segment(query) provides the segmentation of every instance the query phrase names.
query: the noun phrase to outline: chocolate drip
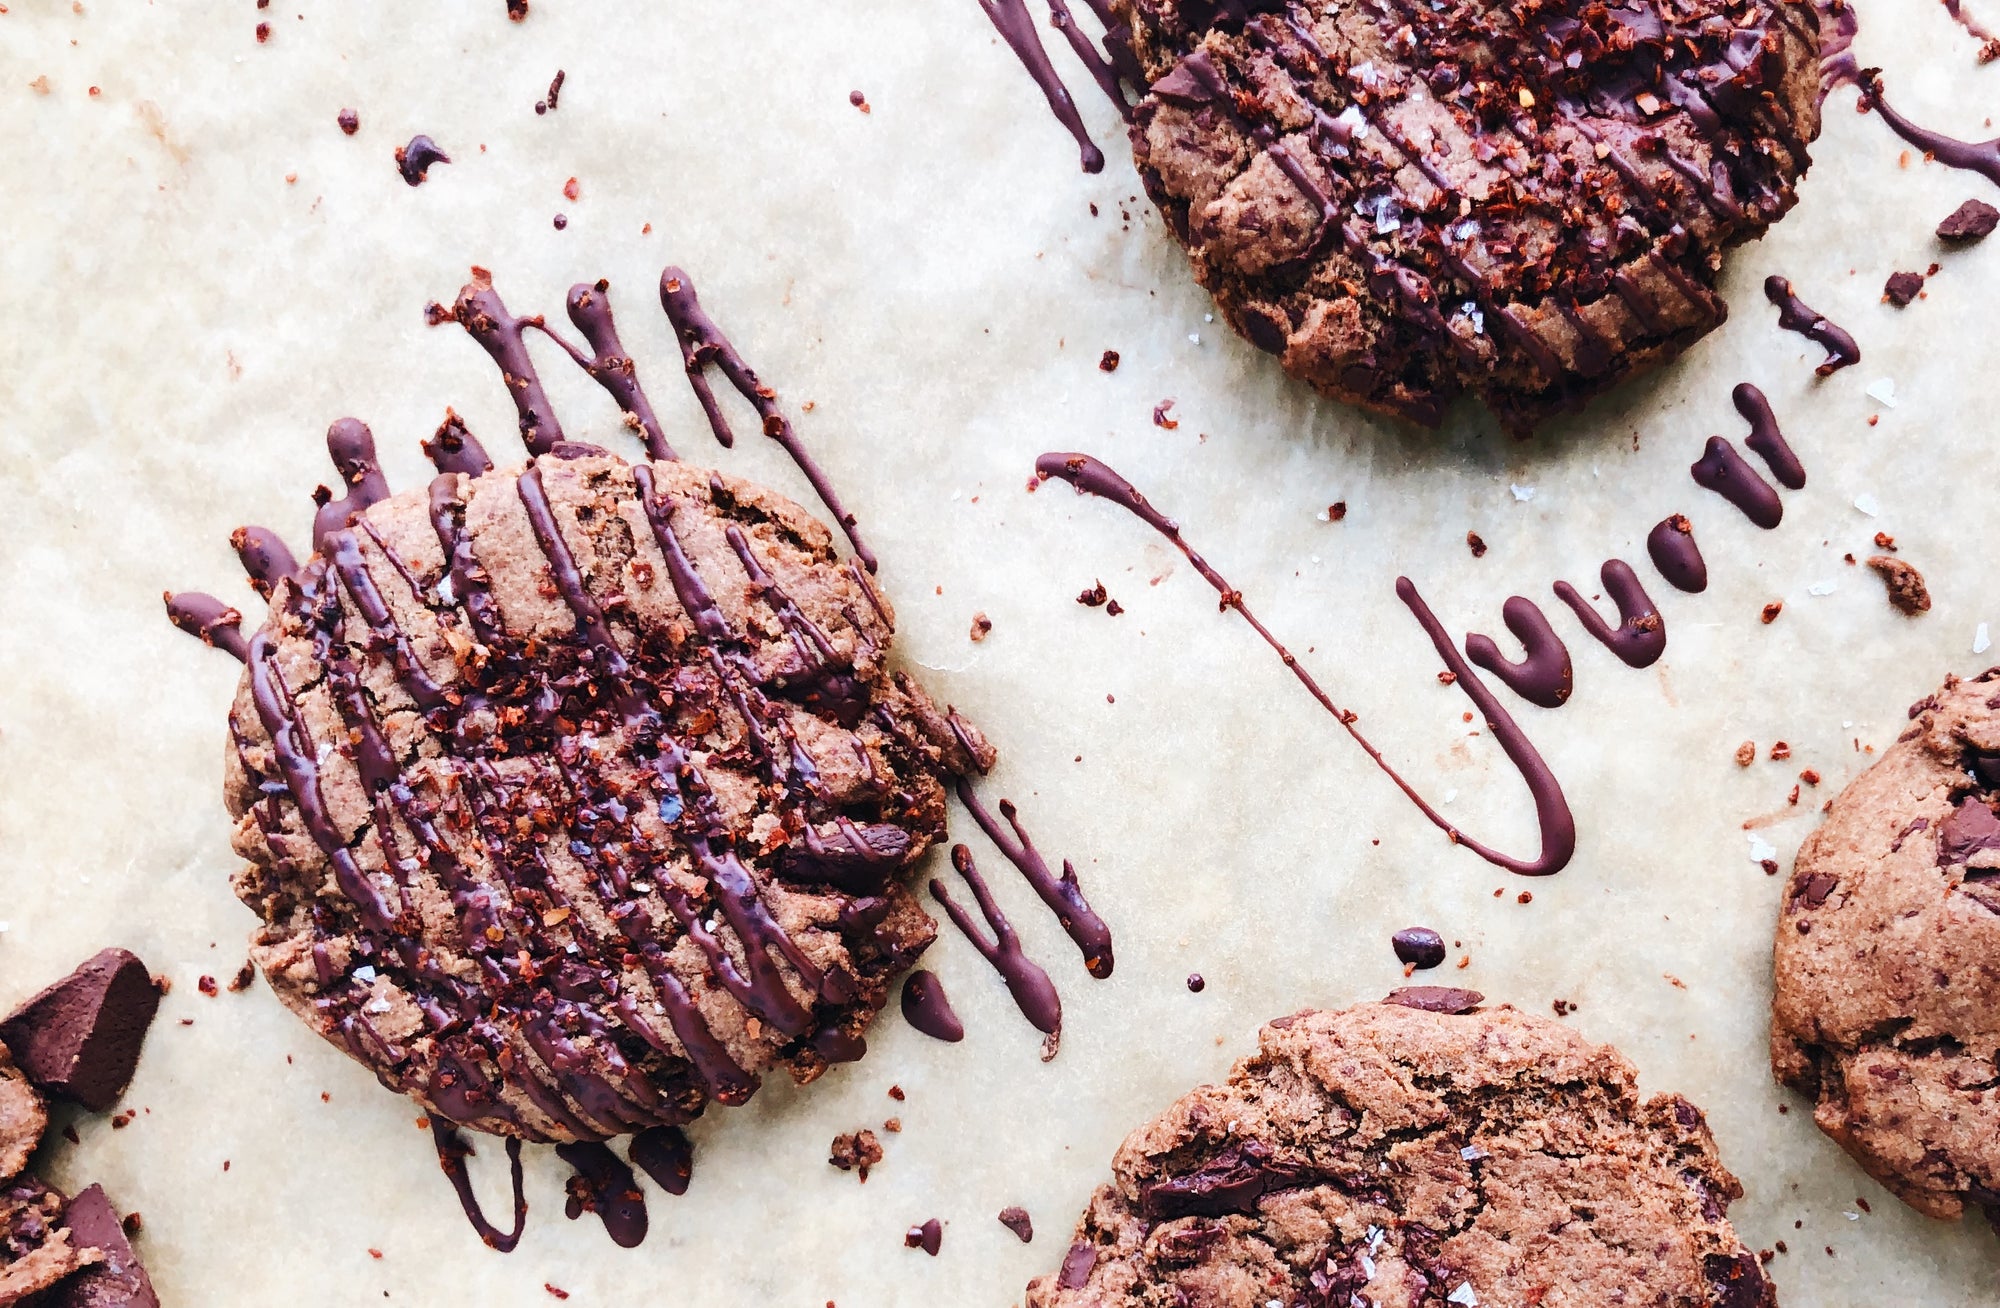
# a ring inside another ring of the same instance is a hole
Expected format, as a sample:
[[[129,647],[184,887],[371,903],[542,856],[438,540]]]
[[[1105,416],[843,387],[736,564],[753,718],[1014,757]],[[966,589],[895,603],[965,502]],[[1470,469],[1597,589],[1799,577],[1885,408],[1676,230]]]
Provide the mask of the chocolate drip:
[[[1799,299],[1786,278],[1773,273],[1764,283],[1766,298],[1780,310],[1779,324],[1782,329],[1798,332],[1826,349],[1826,359],[1815,368],[1816,374],[1823,377],[1860,361],[1862,352],[1851,335]]]
[[[1092,141],[1071,95],[1050,62],[1024,0],[979,0],[981,8],[1042,92],[1052,112],[1078,145],[1083,172],[1095,174],[1102,171],[1105,161],[1103,153]],[[1071,26],[1066,31],[1075,47],[1079,38]]]
[[[587,1141],[556,1145],[556,1154],[576,1170],[577,1176],[570,1181],[565,1213],[573,1221],[586,1211],[596,1212],[614,1243],[626,1249],[642,1243],[649,1227],[643,1194],[631,1169],[602,1142]]]
[[[1727,439],[1718,435],[1709,439],[1702,457],[1691,466],[1691,475],[1697,484],[1720,495],[1744,513],[1755,525],[1768,530],[1779,526],[1783,516],[1783,504],[1776,490],[1755,471]]]
[[[1122,85],[1118,46],[1124,38],[1120,34],[1109,6],[1100,0],[1086,0],[1107,28],[1101,51],[1077,25],[1066,0],[1047,0],[1051,11],[1050,24],[1063,34],[1074,54],[1085,66],[1100,90],[1124,118],[1131,119],[1132,109]],[[1143,74],[1138,74],[1131,79],[1135,87],[1143,85]],[[1128,50],[1125,63],[1131,64]]]
[[[950,1003],[941,981],[931,971],[920,969],[911,973],[904,982],[901,997],[901,1010],[906,1021],[919,1032],[943,1042],[954,1043],[964,1040],[965,1029]]]
[[[999,803],[1000,813],[1015,835],[1011,842],[992,814],[981,803],[968,778],[960,776],[955,784],[959,798],[991,841],[1016,866],[1082,953],[1088,973],[1099,980],[1111,977],[1114,965],[1111,931],[1086,901],[1071,862],[1065,858],[1061,878],[1055,877],[1021,825],[1013,802],[1004,798]]]
[[[776,402],[775,392],[763,384],[724,333],[702,307],[692,281],[682,269],[670,266],[663,272],[660,287],[662,305],[676,332],[688,377],[718,442],[727,449],[733,445],[733,435],[705,374],[710,363],[719,367],[730,384],[758,413],[764,434],[778,443],[805,476],[826,509],[843,528],[854,554],[871,574],[877,571],[877,559],[860,537],[855,515],[845,509],[822,469],[805,448]]]
[[[316,550],[323,549],[330,534],[348,526],[360,513],[389,496],[390,490],[378,464],[372,432],[365,424],[354,418],[340,418],[329,427],[326,439],[329,453],[348,492],[337,501],[323,488],[314,495],[320,505],[313,523],[313,545]]]
[[[1746,382],[1737,385],[1732,392],[1732,400],[1739,413],[1751,424],[1752,431],[1744,443],[1763,459],[1780,485],[1792,490],[1803,489],[1807,481],[1806,470],[1786,440],[1764,393],[1753,384]]]
[[[1707,588],[1707,572],[1705,562],[1693,535],[1691,522],[1683,514],[1672,514],[1652,529],[1647,539],[1648,552],[1656,568],[1669,583],[1685,593],[1700,593]]]
[[[1356,715],[1338,706],[1282,643],[1255,617],[1238,592],[1183,539],[1177,524],[1157,511],[1134,487],[1107,465],[1085,454],[1050,452],[1037,458],[1037,475],[1065,480],[1082,492],[1111,500],[1171,542],[1219,595],[1222,609],[1234,609],[1275,653],[1312,696],[1425,817],[1452,840],[1493,864],[1524,875],[1539,876],[1559,872],[1574,856],[1576,836],[1574,821],[1558,781],[1527,736],[1461,655],[1408,578],[1397,578],[1397,593],[1419,622],[1455,679],[1454,683],[1485,716],[1489,728],[1528,785],[1536,810],[1542,848],[1535,859],[1521,859],[1501,852],[1463,834],[1389,765],[1379,750],[1354,726]]]
[[[1981,60],[1987,60],[1997,38],[1994,33],[1972,16],[1964,12],[1962,0],[1942,0],[1943,6],[1952,18],[1972,37],[1982,43]]]
[[[640,1132],[633,1138],[628,1150],[631,1162],[642,1170],[667,1193],[677,1196],[684,1195],[689,1188],[693,1166],[693,1145],[684,1132],[677,1126],[656,1126]]]
[[[263,598],[268,600],[277,581],[297,574],[299,566],[291,551],[275,533],[264,527],[244,526],[231,533],[231,543],[255,591]]]
[[[1859,74],[1862,104],[1875,110],[1898,136],[1924,152],[1927,156],[1952,168],[1974,172],[1996,184],[2000,184],[2000,137],[1978,142],[1966,141],[1919,125],[1911,121],[1885,99],[1879,70],[1864,70]]]
[[[461,290],[448,317],[458,322],[496,363],[518,414],[520,434],[531,456],[550,452],[563,438],[562,428],[525,345],[525,330],[542,325],[540,318],[516,318],[493,289],[489,273],[475,266],[472,279]]]
[[[504,1232],[488,1222],[473,1192],[464,1159],[474,1151],[459,1131],[445,1121],[433,1118],[431,1127],[441,1166],[456,1193],[465,1216],[487,1246],[499,1252],[508,1253],[515,1249],[524,1231],[527,1211],[521,1157],[522,1142],[517,1137],[508,1137],[505,1147],[509,1161],[514,1213],[512,1230]]]
[[[1472,663],[1492,674],[1514,692],[1535,705],[1547,708],[1561,708],[1573,691],[1573,668],[1568,650],[1538,606],[1522,596],[1511,596],[1503,603],[1503,619],[1508,629],[1524,645],[1525,657],[1517,662],[1506,660],[1491,637],[1476,633],[1465,636],[1464,651]]]
[[[1605,561],[1600,570],[1601,584],[1616,605],[1620,621],[1615,629],[1607,624],[1591,603],[1568,582],[1560,580],[1554,583],[1554,592],[1571,608],[1589,633],[1608,648],[1630,668],[1641,669],[1657,661],[1664,651],[1667,637],[1664,622],[1632,567],[1619,558]]]
[[[451,157],[427,135],[419,134],[412,137],[407,144],[396,149],[394,155],[398,170],[407,185],[414,188],[427,180],[428,169],[435,164],[452,162]]]
[[[429,486],[429,517],[446,562],[446,579],[450,584],[450,596],[462,607],[477,640],[490,646],[500,642],[503,632],[501,618],[490,592],[489,576],[479,564],[464,525],[464,507],[457,498],[460,473],[446,469]]]
[[[1050,1036],[1058,1036],[1061,1026],[1061,1000],[1047,973],[1025,955],[1011,924],[998,906],[966,846],[952,846],[951,862],[971,891],[995,938],[989,941],[967,910],[951,896],[941,879],[930,880],[929,891],[976,950],[994,967],[1005,983],[1021,1012],[1037,1029]]]
[[[173,625],[213,647],[222,649],[240,662],[247,662],[248,644],[240,629],[242,613],[212,596],[201,592],[165,592],[163,596],[168,617]]]
[[[473,478],[494,469],[493,461],[456,412],[448,406],[445,418],[430,438],[420,444],[423,452],[441,474],[456,472]]]
[[[601,279],[594,283],[580,283],[570,287],[565,304],[569,319],[583,335],[593,352],[587,356],[536,318],[531,324],[560,346],[595,381],[611,395],[631,425],[641,431],[650,458],[667,461],[677,459],[638,380],[635,363],[619,339],[608,296],[608,280]]]

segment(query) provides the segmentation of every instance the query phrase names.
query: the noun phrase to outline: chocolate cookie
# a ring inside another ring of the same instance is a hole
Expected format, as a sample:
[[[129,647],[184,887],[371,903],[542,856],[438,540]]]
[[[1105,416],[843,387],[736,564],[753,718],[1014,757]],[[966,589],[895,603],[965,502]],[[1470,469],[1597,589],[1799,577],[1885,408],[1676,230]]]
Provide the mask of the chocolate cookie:
[[[1786,889],[1776,930],[1772,1057],[1778,1079],[1816,1100],[1815,1121],[1875,1178],[1925,1215],[1953,1220],[1974,1203],[2000,1226],[2000,815],[2000,668],[1968,681],[1954,679],[1911,709],[1912,723],[1895,745],[1835,799],[1826,822],[1803,843]]]
[[[1639,1099],[1632,1067],[1612,1048],[1592,1044],[1560,1023],[1505,1009],[1479,1011],[1476,993],[1421,986],[1388,1002],[1282,1017],[1262,1029],[1258,1053],[1238,1063],[1225,1085],[1200,1087],[1126,1139],[1114,1160],[1114,1182],[1096,1192],[1059,1271],[1028,1286],[1028,1308],[1217,1304],[1317,1308],[1640,1303],[1677,1308],[1766,1308],[1776,1297],[1725,1216],[1742,1188],[1721,1164],[1699,1108],[1675,1095]]]
[[[251,952],[280,999],[326,1037],[444,1120],[532,1140],[588,1141],[688,1119],[711,1099],[740,1104],[778,1066],[802,1083],[862,1052],[861,1030],[935,931],[902,875],[945,830],[945,779],[992,763],[984,738],[883,662],[894,629],[889,607],[858,567],[838,561],[827,528],[794,503],[750,483],[676,462],[631,465],[594,447],[565,444],[519,468],[444,473],[428,489],[386,497],[352,518],[329,505],[314,558],[270,582],[270,618],[247,643],[247,670],[231,713],[226,788],[244,866],[234,888],[265,919]],[[283,548],[239,533],[238,547],[257,573]]]
[[[1478,391],[1507,427],[1522,432],[1623,378],[1671,357],[1723,321],[1727,307],[1712,291],[1724,248],[1759,235],[1790,208],[1819,126],[1818,25],[1812,5],[1795,0],[1588,3],[1564,0],[1524,7],[1485,0],[1397,1],[1315,7],[1275,0],[1114,0],[1150,86],[1133,115],[1134,154],[1147,187],[1230,324],[1322,393],[1431,426],[1460,391]]]

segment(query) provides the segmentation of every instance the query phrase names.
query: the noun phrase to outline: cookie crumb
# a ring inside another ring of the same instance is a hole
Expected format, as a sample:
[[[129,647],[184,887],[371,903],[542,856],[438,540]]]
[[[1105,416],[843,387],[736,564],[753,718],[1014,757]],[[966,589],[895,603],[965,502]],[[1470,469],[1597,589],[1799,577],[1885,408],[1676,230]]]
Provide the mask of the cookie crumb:
[[[983,641],[990,633],[993,627],[993,623],[983,611],[975,613],[972,619],[968,638],[975,643]]]
[[[1773,601],[1762,607],[1761,614],[1761,620],[1764,625],[1769,625],[1773,623],[1782,611],[1784,606],[1782,601]]]
[[[1077,597],[1077,602],[1087,607],[1101,607],[1106,605],[1109,599],[1108,592],[1100,580],[1096,580],[1092,586],[1080,592]]]
[[[227,988],[233,993],[239,993],[248,989],[254,982],[256,974],[253,964],[246,961],[229,982]]]
[[[860,1181],[865,1184],[871,1168],[881,1163],[885,1157],[878,1138],[872,1130],[862,1129],[838,1135],[833,1139],[828,1160],[831,1165],[840,1170],[857,1172]]]
[[[1886,554],[1870,556],[1866,561],[1868,566],[1881,576],[1886,586],[1889,603],[1900,612],[1912,616],[1929,611],[1931,602],[1927,587],[1922,576],[1914,567],[1903,561]]]
[[[1923,274],[1906,271],[1898,271],[1890,275],[1886,281],[1882,298],[1897,307],[1906,307],[1917,298],[1924,285],[1925,279]]]
[[[1791,749],[1787,741],[1779,740],[1772,745],[1769,756],[1772,761],[1783,761],[1791,757]]]
[[[1755,742],[1747,739],[1737,747],[1734,756],[1735,762],[1739,767],[1748,768],[1754,763],[1757,753]]]
[[[1337,522],[1343,520],[1347,513],[1347,505],[1345,501],[1338,501],[1329,505],[1327,512],[1327,522]]]
[[[1466,543],[1472,555],[1475,559],[1483,557],[1487,552],[1488,546],[1476,532],[1468,531],[1466,535]]]
[[[1098,366],[1102,372],[1111,373],[1116,371],[1120,363],[1120,354],[1114,350],[1105,350],[1102,354]]]

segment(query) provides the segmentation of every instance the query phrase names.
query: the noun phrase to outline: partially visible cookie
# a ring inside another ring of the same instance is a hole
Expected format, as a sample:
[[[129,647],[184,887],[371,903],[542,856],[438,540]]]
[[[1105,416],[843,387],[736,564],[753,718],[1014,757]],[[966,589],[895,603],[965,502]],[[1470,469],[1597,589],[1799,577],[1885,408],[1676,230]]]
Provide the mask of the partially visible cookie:
[[[1132,115],[1135,158],[1148,189],[1229,323],[1295,375],[1332,397],[1433,426],[1460,391],[1480,392],[1505,425],[1520,432],[1629,375],[1669,358],[1721,323],[1727,307],[1713,291],[1724,248],[1757,236],[1790,208],[1819,126],[1818,26],[1812,6],[1799,0],[1505,4],[1493,0],[1391,1],[1310,7],[1267,0],[1115,0],[1150,86]]]
[[[47,1114],[40,1095],[14,1065],[4,1044],[0,1044],[0,1183],[22,1173],[47,1128]]]
[[[1720,1162],[1699,1108],[1675,1095],[1640,1100],[1631,1064],[1559,1023],[1507,1009],[1477,1010],[1477,994],[1422,986],[1384,1003],[1281,1017],[1261,1031],[1259,1052],[1235,1066],[1226,1084],[1199,1088],[1127,1138],[1114,1160],[1113,1181],[1095,1194],[1060,1269],[1028,1286],[1028,1308],[1180,1308],[1184,1305],[1309,1308],[1644,1304],[1668,1308],[1769,1308],[1775,1293],[1725,1217],[1742,1188]]]
[[[1943,689],[1911,708],[1912,726],[1834,801],[1827,822],[1803,843],[1786,890],[1776,929],[1772,1057],[1778,1079],[1816,1100],[1815,1121],[1874,1177],[1920,1212],[1950,1220],[1975,1204],[2000,1224],[2000,815],[2000,668],[1970,680],[1948,679]]]

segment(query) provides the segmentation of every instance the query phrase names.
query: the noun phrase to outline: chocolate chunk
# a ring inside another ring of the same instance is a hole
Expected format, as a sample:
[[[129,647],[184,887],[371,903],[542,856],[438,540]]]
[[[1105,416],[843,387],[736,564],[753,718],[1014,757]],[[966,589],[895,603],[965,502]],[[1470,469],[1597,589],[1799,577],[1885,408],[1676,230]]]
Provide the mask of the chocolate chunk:
[[[1939,831],[1938,859],[1941,866],[1964,865],[1983,852],[2000,850],[2000,819],[1986,802],[1974,796],[1966,796],[1944,822]]]
[[[1886,555],[1871,556],[1867,561],[1868,566],[1879,574],[1887,587],[1890,603],[1902,613],[1913,616],[1931,609],[1931,600],[1923,577],[1913,566],[1899,559]]]
[[[1802,903],[1806,908],[1820,908],[1838,884],[1837,878],[1823,873],[1814,873],[1800,887],[1795,897],[1795,907]]]
[[[1937,226],[1936,235],[1940,240],[1969,243],[1980,240],[1992,233],[2000,222],[2000,209],[1976,199],[1968,199]]]
[[[1141,1195],[1141,1212],[1156,1222],[1190,1216],[1217,1216],[1254,1213],[1263,1194],[1290,1185],[1299,1171],[1295,1166],[1276,1161],[1270,1146],[1258,1140],[1230,1146],[1198,1169],[1147,1185]]]
[[[1455,988],[1431,986],[1402,987],[1392,992],[1381,1002],[1450,1015],[1461,1014],[1472,1011],[1485,1001],[1481,992]]]
[[[1029,1213],[1024,1208],[1017,1206],[1010,1206],[1002,1209],[998,1216],[999,1222],[1010,1230],[1024,1243],[1031,1243],[1033,1236],[1032,1220]]]
[[[0,1186],[0,1305],[33,1304],[40,1308],[52,1301],[37,1295],[87,1266],[103,1261],[105,1254],[100,1249],[80,1247],[62,1225],[66,1202],[61,1194],[34,1177],[24,1177]]]
[[[1746,1252],[1733,1254],[1709,1254],[1704,1261],[1705,1276],[1715,1285],[1717,1293],[1712,1302],[1714,1308],[1762,1308],[1772,1302],[1772,1292],[1756,1258]]]
[[[1086,1284],[1097,1260],[1097,1253],[1094,1245],[1086,1241],[1078,1240],[1072,1244],[1065,1257],[1058,1276],[1058,1287],[1065,1289],[1080,1289]]]
[[[1425,970],[1437,967],[1446,960],[1447,950],[1441,936],[1433,929],[1422,927],[1411,927],[1398,932],[1392,937],[1392,948],[1399,961]]]
[[[429,136],[420,134],[411,138],[407,145],[399,147],[393,152],[399,173],[409,186],[415,187],[427,180],[428,169],[435,164],[452,162],[451,158]]]
[[[0,1035],[26,1077],[46,1093],[69,1099],[100,1113],[110,1108],[130,1082],[147,1029],[157,1010],[159,996],[142,961],[123,949],[107,949],[90,959],[69,976],[40,992],[0,1023]]]
[[[938,1255],[941,1245],[942,1228],[938,1219],[932,1218],[908,1229],[905,1234],[905,1246],[912,1249],[920,1248],[927,1254],[934,1257]]]
[[[1884,288],[1884,298],[1898,307],[1904,307],[1911,303],[1922,289],[1926,280],[1922,273],[1899,271],[1889,275]]]
[[[49,1297],[46,1308],[160,1308],[158,1298],[144,1268],[128,1242],[120,1217],[100,1186],[93,1184],[69,1202],[64,1221],[72,1242],[80,1248],[100,1250],[104,1260],[64,1281]]]

